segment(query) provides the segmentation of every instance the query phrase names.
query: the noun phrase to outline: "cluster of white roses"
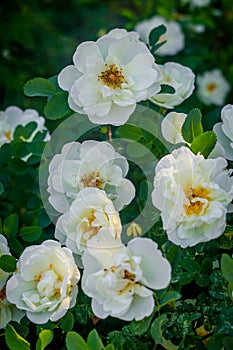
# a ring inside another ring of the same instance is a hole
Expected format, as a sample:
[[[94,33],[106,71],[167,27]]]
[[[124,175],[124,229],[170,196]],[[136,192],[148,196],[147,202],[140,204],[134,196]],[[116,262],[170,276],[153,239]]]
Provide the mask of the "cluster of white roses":
[[[109,142],[90,141],[65,143],[60,153],[54,156],[49,165],[48,191],[50,203],[59,214],[55,229],[55,240],[47,240],[41,244],[26,248],[19,259],[16,270],[11,277],[2,272],[1,279],[1,324],[2,328],[11,319],[19,320],[25,313],[32,322],[39,324],[60,319],[78,300],[78,284],[81,278],[81,286],[85,294],[92,298],[92,308],[95,315],[100,318],[111,316],[126,320],[139,320],[151,314],[154,308],[153,290],[168,288],[171,278],[171,265],[151,239],[141,237],[134,238],[126,246],[121,239],[122,227],[119,212],[135,197],[135,189],[131,181],[125,178],[129,167],[126,158],[119,154]],[[57,77],[61,88],[69,92],[68,102],[71,109],[79,113],[86,114],[93,123],[119,125],[124,124],[136,108],[137,103],[147,99],[159,106],[170,109],[180,104],[191,95],[194,89],[195,76],[191,69],[174,62],[157,65],[146,44],[139,40],[139,35],[148,43],[148,33],[154,26],[164,22],[157,18],[151,22],[138,25],[135,32],[128,32],[123,29],[114,29],[96,41],[85,42],[78,46],[73,58],[73,65],[64,68]],[[222,121],[214,127],[223,157],[205,159],[201,154],[194,155],[188,147],[182,146],[163,158],[156,164],[152,200],[154,206],[160,210],[164,228],[170,241],[184,248],[219,237],[224,232],[227,212],[232,210],[231,203],[233,195],[233,179],[224,158],[232,160],[233,136],[233,105],[227,105],[222,110]],[[197,81],[208,94],[200,92],[200,96],[209,103],[222,104],[229,89],[228,83],[215,70],[213,83],[205,77]],[[180,130],[186,117],[184,113],[170,112],[164,119],[161,126],[164,138],[172,144],[184,143]],[[180,28],[167,22],[167,42],[158,52],[162,55],[174,54],[184,48],[184,38]],[[15,107],[7,109],[0,124],[2,140],[10,141],[15,124]],[[0,240],[1,254],[10,254],[4,236]],[[172,94],[160,92],[162,84],[171,85],[176,91]],[[180,45],[176,45],[176,52],[169,38],[170,34],[180,38]],[[43,130],[43,122],[37,125]],[[31,112],[35,119],[39,117]],[[225,88],[220,88],[221,82]]]

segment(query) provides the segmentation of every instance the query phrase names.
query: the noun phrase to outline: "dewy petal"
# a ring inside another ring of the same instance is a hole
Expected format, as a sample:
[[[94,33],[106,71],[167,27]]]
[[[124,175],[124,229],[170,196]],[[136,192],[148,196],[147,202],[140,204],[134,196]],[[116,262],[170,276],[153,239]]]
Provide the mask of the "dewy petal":
[[[106,115],[102,116],[101,117],[95,114],[93,115],[88,116],[91,122],[95,123],[96,124],[103,124],[103,125],[107,124],[111,124],[115,126],[124,125],[134,111],[136,107],[136,103],[134,104],[129,106],[123,107],[117,106],[116,104],[112,104],[110,111]]]
[[[171,266],[168,260],[162,257],[162,255],[158,248],[157,244],[150,239],[146,238],[135,238],[128,243],[128,247],[133,255],[142,257],[141,261],[140,266],[143,272],[143,276],[146,281],[146,285],[151,288],[156,290],[165,288],[169,285],[171,278]]]
[[[59,85],[63,90],[70,91],[72,86],[74,83],[80,76],[81,75],[77,68],[73,65],[68,65],[70,66],[66,66],[58,75],[58,83]]]
[[[93,62],[96,61],[96,63],[101,62],[105,63],[102,59],[102,55],[96,43],[91,41],[87,41],[89,42],[84,42],[79,45],[76,50],[73,56],[73,61],[75,66],[76,66],[80,73],[88,73],[88,69],[91,68],[87,66],[87,58],[89,57],[93,57]]]
[[[76,102],[79,101],[80,104],[85,107],[91,106],[97,103],[101,97],[100,94],[98,85],[93,79],[89,79],[85,76],[84,75],[78,79],[73,86],[71,90],[71,95],[72,99]]]
[[[130,61],[127,66],[124,67],[124,73],[126,73],[126,78],[129,74],[132,78],[133,82],[132,89],[136,90],[140,90],[145,89],[152,85],[156,80],[158,76],[158,74],[157,70],[152,68],[152,66],[154,62],[154,57],[149,54],[139,54]]]
[[[151,315],[153,311],[154,307],[154,299],[152,295],[148,297],[144,298],[137,295],[135,295],[128,311],[123,315],[119,318],[126,321],[130,321],[134,319],[137,321],[141,320],[146,317]]]

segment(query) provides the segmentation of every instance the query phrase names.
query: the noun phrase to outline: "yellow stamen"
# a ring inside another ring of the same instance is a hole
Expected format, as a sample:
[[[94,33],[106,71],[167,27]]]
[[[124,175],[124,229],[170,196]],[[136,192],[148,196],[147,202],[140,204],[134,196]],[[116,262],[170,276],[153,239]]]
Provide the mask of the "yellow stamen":
[[[203,201],[199,200],[198,199],[198,198],[203,199],[210,200],[209,193],[210,193],[209,190],[206,189],[202,187],[198,187],[190,190],[186,192],[186,195],[189,201],[189,205],[188,206],[186,205],[185,207],[187,216],[188,215],[200,215],[203,209],[203,207],[205,204]]]
[[[209,93],[210,91],[210,93],[214,91],[217,87],[217,85],[216,84],[212,82],[213,83],[208,84],[207,89]]]
[[[102,72],[101,73],[98,77],[102,82],[104,84],[113,89],[121,88],[122,83],[126,82],[124,75],[122,73],[122,68],[117,69],[119,68],[114,64],[110,64],[112,65],[109,65],[107,70]]]

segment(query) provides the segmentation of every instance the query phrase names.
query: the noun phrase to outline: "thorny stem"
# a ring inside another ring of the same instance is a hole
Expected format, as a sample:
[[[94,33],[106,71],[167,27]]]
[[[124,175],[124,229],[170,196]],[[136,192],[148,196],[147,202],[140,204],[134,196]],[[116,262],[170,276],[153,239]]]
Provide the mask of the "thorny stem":
[[[112,132],[110,124],[108,127],[107,136],[109,142],[112,142]]]

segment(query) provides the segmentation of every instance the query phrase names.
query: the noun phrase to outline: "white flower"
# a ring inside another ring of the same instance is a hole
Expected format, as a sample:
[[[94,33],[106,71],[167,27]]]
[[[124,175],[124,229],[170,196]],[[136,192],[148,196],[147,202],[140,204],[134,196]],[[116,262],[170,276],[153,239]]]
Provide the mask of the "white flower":
[[[182,3],[185,4],[189,3],[191,7],[204,7],[210,4],[211,0],[182,0]]]
[[[135,30],[139,33],[141,40],[148,44],[149,44],[149,35],[152,29],[162,24],[166,26],[166,33],[161,36],[159,42],[166,40],[167,42],[160,47],[155,53],[161,56],[170,55],[174,55],[181,51],[184,47],[185,43],[185,38],[180,26],[177,22],[173,21],[166,21],[163,17],[155,16],[147,20],[142,21],[135,26]]]
[[[175,150],[170,154],[162,158],[158,163],[155,170],[154,187],[152,194],[152,199],[154,206],[160,210],[163,223],[163,227],[167,232],[169,240],[182,247],[193,246],[201,242],[206,242],[218,237],[224,232],[226,224],[226,215],[233,197],[233,178],[230,176],[231,172],[226,169],[227,163],[225,159],[220,157],[216,159],[204,159],[202,155],[195,155],[185,146]]]
[[[230,90],[230,85],[225,78],[222,73],[219,69],[215,69],[211,71],[207,71],[201,75],[197,76],[197,94],[201,101],[207,105],[213,104],[216,105],[220,105],[224,104],[224,103],[226,96]]]
[[[160,65],[161,70],[163,75],[163,79],[160,84],[165,84],[171,86],[175,89],[175,93],[158,93],[148,99],[157,105],[170,109],[172,109],[176,106],[179,105],[193,93],[194,87],[195,76],[191,69],[178,63],[168,62],[163,65]]]
[[[42,324],[49,321],[47,320],[56,321],[65,315],[68,309],[75,305],[78,289],[77,284],[80,278],[80,274],[70,250],[66,247],[62,248],[58,242],[52,240],[48,240],[39,245],[30,246],[26,248],[20,257],[17,266],[17,270],[7,282],[6,291],[7,298],[11,303],[16,304],[17,308],[21,310],[25,310],[29,320],[37,324]]]
[[[44,126],[45,119],[39,115],[37,111],[33,109],[27,109],[24,111],[18,107],[14,106],[10,106],[4,111],[0,111],[0,146],[5,143],[9,143],[13,138],[16,127],[20,125],[25,126],[30,122],[34,122],[38,125],[30,137],[25,141],[31,141],[35,135],[39,131],[44,131],[48,129]],[[45,141],[48,141],[50,137],[48,132],[45,137]]]
[[[72,204],[69,211],[61,216],[59,218],[56,225],[55,236],[60,242],[70,248],[75,255],[78,265],[82,266],[77,256],[81,256],[85,250],[88,241],[101,232],[106,235],[112,235],[113,238],[120,240],[121,232],[121,223],[119,215],[113,206],[112,201],[108,199],[104,191],[92,187],[88,188],[85,188],[81,190]]]
[[[182,126],[187,116],[187,114],[174,112],[171,112],[166,115],[162,121],[161,126],[161,130],[162,134],[166,141],[171,142],[169,143],[176,144],[181,142],[185,142],[185,141],[182,136],[182,131],[181,133]]]
[[[161,289],[165,288],[169,285],[171,277],[171,267],[169,262],[164,258],[158,249],[157,244],[150,239],[144,238],[136,238],[130,241],[127,247],[120,244],[114,240],[106,242],[99,237],[99,242],[97,236],[95,248],[92,241],[92,247],[86,250],[83,256],[84,273],[82,279],[82,288],[85,294],[92,298],[92,308],[95,315],[100,318],[105,318],[110,315],[110,316],[129,321],[133,319],[140,320],[151,314],[154,308],[154,303],[153,294],[151,289]]]
[[[156,93],[160,90],[159,81],[160,83],[161,75],[159,68],[154,62],[154,58],[145,44],[139,40],[139,35],[135,32],[128,32],[123,29],[115,29],[103,36],[95,42],[91,41],[85,42],[78,46],[73,56],[73,61],[74,65],[70,65],[64,68],[58,76],[58,82],[61,88],[69,92],[68,102],[71,109],[77,112],[82,113],[87,115],[91,122],[99,124],[106,124],[121,125],[125,123],[136,108],[137,102],[144,100]]]
[[[222,110],[221,111],[221,116],[222,122],[218,123],[215,124],[213,130],[216,133],[218,142],[224,149],[224,156],[226,159],[233,160],[233,105],[227,104],[229,105],[224,106]]]
[[[108,196],[112,201],[116,210],[121,210],[125,205],[129,204],[135,195],[135,190],[133,185],[129,180],[124,178],[128,171],[128,163],[125,157],[121,156],[109,143],[89,140],[82,143],[74,142],[64,145],[61,153],[54,156],[49,166],[48,191],[50,193],[49,200],[52,205],[58,212],[63,213],[67,212],[71,204],[81,189],[87,187],[96,187],[105,191]]]

